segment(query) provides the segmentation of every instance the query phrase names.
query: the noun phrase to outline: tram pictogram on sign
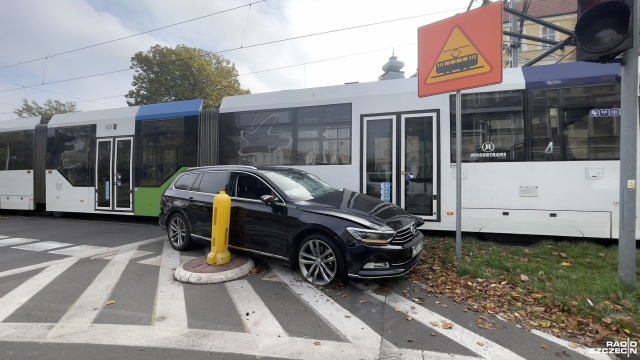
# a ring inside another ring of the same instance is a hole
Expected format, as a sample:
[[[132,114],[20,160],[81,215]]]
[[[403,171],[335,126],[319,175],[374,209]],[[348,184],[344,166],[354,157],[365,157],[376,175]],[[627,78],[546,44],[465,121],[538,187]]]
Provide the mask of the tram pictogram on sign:
[[[475,46],[464,33],[462,29],[456,26],[453,29],[437,60],[428,76],[424,80],[425,84],[428,84],[446,81],[468,76],[490,72],[492,69],[483,56]]]

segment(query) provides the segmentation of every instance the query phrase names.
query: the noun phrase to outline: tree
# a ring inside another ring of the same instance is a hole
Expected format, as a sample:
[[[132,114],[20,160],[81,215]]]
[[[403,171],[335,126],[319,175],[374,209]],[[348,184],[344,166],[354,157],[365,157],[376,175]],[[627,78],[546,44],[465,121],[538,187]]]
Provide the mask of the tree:
[[[39,116],[50,119],[53,115],[81,111],[77,109],[76,103],[71,101],[65,102],[48,99],[43,105],[39,105],[34,99],[30,102],[25,98],[23,98],[21,107],[15,109],[14,112],[19,118]]]
[[[218,106],[224,96],[251,93],[248,89],[242,89],[238,77],[238,73],[233,63],[221,56],[201,49],[180,45],[173,48],[158,45],[154,45],[146,52],[137,52],[131,59],[131,68],[135,70],[132,85],[135,89],[129,91],[126,97],[129,106],[176,101],[198,99],[204,99],[204,108],[210,108]]]

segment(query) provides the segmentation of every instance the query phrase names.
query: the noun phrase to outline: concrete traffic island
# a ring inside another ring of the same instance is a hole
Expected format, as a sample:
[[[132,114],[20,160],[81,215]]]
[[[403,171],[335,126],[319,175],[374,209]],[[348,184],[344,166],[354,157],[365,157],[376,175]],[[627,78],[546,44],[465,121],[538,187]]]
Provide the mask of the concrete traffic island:
[[[248,274],[255,266],[254,261],[248,257],[234,254],[230,261],[222,265],[209,265],[207,262],[207,256],[199,257],[182,263],[174,272],[174,279],[182,283],[197,284],[212,284],[230,281],[238,279]]]

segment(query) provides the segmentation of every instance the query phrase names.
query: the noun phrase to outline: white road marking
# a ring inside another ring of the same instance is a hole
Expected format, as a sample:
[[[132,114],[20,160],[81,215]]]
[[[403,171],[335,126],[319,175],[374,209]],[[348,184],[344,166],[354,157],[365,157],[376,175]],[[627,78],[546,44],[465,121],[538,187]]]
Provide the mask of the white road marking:
[[[49,251],[48,253],[61,255],[72,256],[80,257],[88,253],[94,253],[97,251],[105,251],[109,249],[105,247],[92,246],[88,245],[81,245],[68,248],[53,251]]]
[[[48,336],[53,337],[85,331],[94,320],[98,314],[98,310],[103,308],[111,295],[125,268],[135,251],[135,249],[130,249],[121,252],[105,266],[83,293],[67,311]]]
[[[381,358],[383,354],[385,358],[417,359],[421,360],[425,358],[434,359],[479,359],[474,357],[411,349],[398,348],[384,339],[380,335],[359,319],[346,310],[301,277],[293,273],[291,269],[276,265],[273,270],[291,289],[299,297],[337,332],[362,351],[362,355],[366,354],[375,358]]]
[[[8,236],[0,235],[0,239],[4,239],[10,237]]]
[[[173,279],[175,269],[180,265],[180,252],[173,249],[168,241],[164,241],[162,257],[159,273],[154,315],[153,316],[153,325],[173,331],[181,330],[186,331],[188,325],[183,284]]]
[[[132,260],[137,258],[149,255],[153,253],[153,252],[137,250],[131,258]],[[112,260],[117,254],[118,253],[114,254],[110,254],[107,256],[103,257],[103,259],[110,260]]]
[[[363,352],[353,344],[321,340],[296,338],[282,338],[272,347],[261,347],[255,343],[255,336],[245,333],[190,329],[183,333],[158,331],[157,327],[133,325],[93,324],[84,332],[76,334],[70,334],[48,339],[46,335],[56,324],[0,323],[0,341],[15,342],[28,342],[70,344],[91,344],[129,346],[153,348],[163,348],[240,354],[252,356],[315,360],[326,359],[359,359],[370,360],[379,359]]]
[[[52,265],[24,282],[0,299],[0,322],[4,321],[9,316],[22,305],[63,272],[73,265],[78,259],[74,259],[73,261],[68,261]]]
[[[608,360],[610,359],[608,355],[600,353],[591,353],[590,350],[591,349],[579,347],[575,348],[569,346],[569,342],[546,333],[540,331],[532,328],[531,333],[532,333],[548,340],[562,346],[567,348],[572,351],[576,352],[586,357],[596,360]]]
[[[451,339],[462,346],[488,359],[500,359],[509,360],[524,359],[510,350],[503,347],[465,328],[438,314],[423,307],[417,305],[413,302],[393,293],[386,296],[375,294],[371,289],[360,285],[355,285],[359,288],[380,301],[385,302],[395,309],[400,309],[411,316],[413,320],[420,322],[429,328]],[[441,328],[442,321],[453,324],[452,328],[448,329]],[[436,322],[440,326],[435,326],[430,322]],[[483,346],[478,345],[483,342]]]
[[[19,246],[12,247],[13,249],[17,249],[35,251],[43,251],[63,247],[70,246],[74,244],[49,241],[44,241],[42,242],[38,242],[36,243]]]
[[[2,236],[0,242],[0,247],[16,245],[39,241],[39,240],[34,239],[22,238],[7,238],[6,236]]]
[[[260,340],[266,340],[265,337],[274,338],[289,336],[275,318],[264,303],[246,280],[237,280],[225,283],[226,288],[234,303],[248,332],[258,336]]]
[[[139,264],[151,265],[156,266],[160,266],[161,264],[161,260],[162,256],[160,255],[157,256],[152,258],[150,258],[136,262]]]
[[[122,250],[133,248],[158,241],[167,239],[166,236],[159,237],[145,240],[112,248],[108,248],[106,251],[98,250],[94,253],[88,253],[84,255],[76,257],[72,257],[63,259],[46,262],[0,272],[0,278],[8,276],[26,272],[51,266],[56,264],[69,262],[70,261],[75,261],[80,258],[88,258],[95,257],[102,254],[112,252],[116,252]]]

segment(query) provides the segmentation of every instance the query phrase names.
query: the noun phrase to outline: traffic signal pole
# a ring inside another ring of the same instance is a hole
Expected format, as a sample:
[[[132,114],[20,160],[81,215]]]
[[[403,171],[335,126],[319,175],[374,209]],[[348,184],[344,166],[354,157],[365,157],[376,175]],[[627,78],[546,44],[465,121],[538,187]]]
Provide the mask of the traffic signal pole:
[[[622,66],[620,140],[620,199],[619,244],[618,274],[621,281],[628,290],[634,290],[636,281],[636,197],[638,110],[638,97],[639,93],[638,72],[638,40],[637,35],[640,29],[639,22],[639,12],[640,6],[632,6],[632,23],[634,38],[633,47],[625,51]]]

